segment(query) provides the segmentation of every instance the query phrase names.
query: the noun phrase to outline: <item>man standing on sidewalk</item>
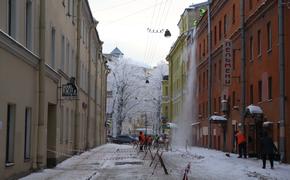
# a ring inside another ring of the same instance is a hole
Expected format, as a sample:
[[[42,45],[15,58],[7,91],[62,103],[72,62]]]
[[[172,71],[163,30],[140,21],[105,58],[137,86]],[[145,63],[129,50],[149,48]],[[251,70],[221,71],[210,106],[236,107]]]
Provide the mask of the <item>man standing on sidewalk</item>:
[[[274,156],[274,152],[276,152],[278,151],[276,147],[273,142],[272,138],[269,137],[267,132],[265,132],[263,137],[261,139],[261,150],[263,163],[263,167],[261,168],[265,169],[266,167],[266,160],[268,155],[268,157],[270,162],[271,168],[272,170],[274,167],[273,160]]]

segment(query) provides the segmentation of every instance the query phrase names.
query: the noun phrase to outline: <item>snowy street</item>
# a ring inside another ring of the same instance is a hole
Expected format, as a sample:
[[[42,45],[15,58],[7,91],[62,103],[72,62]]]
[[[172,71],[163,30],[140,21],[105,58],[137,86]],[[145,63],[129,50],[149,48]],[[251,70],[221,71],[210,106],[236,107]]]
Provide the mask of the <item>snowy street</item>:
[[[157,160],[150,168],[151,158],[148,153],[144,161],[144,152],[139,153],[132,146],[126,145],[107,144],[66,160],[53,169],[46,169],[42,171],[34,173],[22,179],[27,180],[64,179],[94,179],[103,180],[110,179],[125,180],[133,179],[131,180],[167,179],[171,180],[178,179],[182,179],[185,168],[190,163],[189,179],[274,179],[290,179],[290,166],[275,161],[274,169],[270,169],[268,160],[266,169],[262,169],[262,161],[254,158],[242,159],[237,158],[237,154],[230,154],[230,158],[220,151],[210,150],[203,148],[192,147],[187,150],[181,148],[173,151],[164,152],[162,156],[169,175],[166,176],[159,162]],[[156,163],[158,164],[157,168],[152,176],[153,168]]]
[[[176,179],[169,176],[166,176],[159,165],[152,176],[153,167],[149,167],[150,161],[151,163],[149,153],[143,161],[144,154],[143,152],[138,154],[137,149],[136,151],[132,146],[126,145],[106,144],[84,153],[78,156],[76,155],[71,158],[66,160],[53,169],[46,169],[40,172],[34,173],[22,179],[27,180],[64,179],[74,179],[91,180],[95,179],[102,180],[113,179],[122,180],[135,179],[133,180],[158,179]],[[160,176],[164,175],[163,178]]]

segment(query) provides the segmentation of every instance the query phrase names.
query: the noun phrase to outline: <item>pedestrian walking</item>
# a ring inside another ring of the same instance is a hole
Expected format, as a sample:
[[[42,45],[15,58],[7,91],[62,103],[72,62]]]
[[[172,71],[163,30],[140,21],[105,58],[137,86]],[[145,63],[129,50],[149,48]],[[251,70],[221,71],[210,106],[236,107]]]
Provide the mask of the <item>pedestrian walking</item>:
[[[239,151],[239,155],[238,158],[242,158],[242,154],[244,157],[245,158],[247,158],[246,145],[246,138],[243,132],[239,131],[238,131],[235,136],[236,136],[237,140],[238,147]]]
[[[279,152],[278,151],[276,147],[273,142],[272,138],[268,136],[268,133],[266,132],[264,132],[264,134],[262,138],[261,139],[261,153],[262,155],[263,167],[261,168],[265,169],[266,167],[266,160],[268,156],[269,162],[270,160],[271,169],[275,168],[274,167],[273,161],[274,155],[275,152]]]

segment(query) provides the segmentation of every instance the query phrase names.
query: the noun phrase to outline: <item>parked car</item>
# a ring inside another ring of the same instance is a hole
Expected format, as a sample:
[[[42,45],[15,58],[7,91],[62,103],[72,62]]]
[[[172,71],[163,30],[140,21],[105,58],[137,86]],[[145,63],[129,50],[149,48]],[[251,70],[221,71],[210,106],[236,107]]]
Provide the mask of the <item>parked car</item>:
[[[114,143],[121,144],[129,144],[134,142],[137,141],[136,139],[128,135],[121,135],[117,136],[118,137],[112,139],[113,144]]]

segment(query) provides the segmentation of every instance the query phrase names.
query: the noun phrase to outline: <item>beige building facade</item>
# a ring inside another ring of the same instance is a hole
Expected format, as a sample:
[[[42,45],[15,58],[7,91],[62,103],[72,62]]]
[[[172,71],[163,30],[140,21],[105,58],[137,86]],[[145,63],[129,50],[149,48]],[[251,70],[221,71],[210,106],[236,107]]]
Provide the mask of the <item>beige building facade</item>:
[[[17,178],[37,169],[54,166],[61,161],[75,154],[105,143],[106,133],[105,129],[106,95],[106,79],[108,71],[106,60],[102,54],[102,43],[96,29],[97,22],[93,17],[87,0],[25,0],[21,1],[15,0],[0,0],[0,126],[0,179]]]

